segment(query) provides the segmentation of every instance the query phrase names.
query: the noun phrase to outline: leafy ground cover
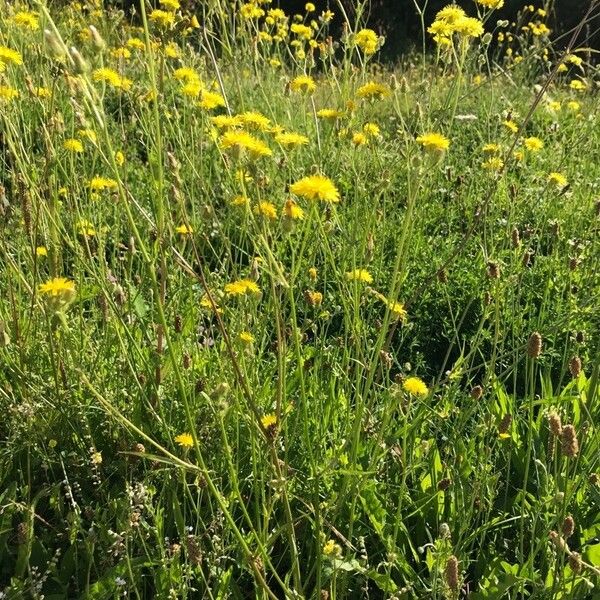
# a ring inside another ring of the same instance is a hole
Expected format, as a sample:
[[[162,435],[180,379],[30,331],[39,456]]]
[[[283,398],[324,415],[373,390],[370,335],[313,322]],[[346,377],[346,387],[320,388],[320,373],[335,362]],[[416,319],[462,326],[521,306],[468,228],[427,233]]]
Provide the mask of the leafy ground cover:
[[[358,2],[351,21],[340,2],[321,14],[309,3],[302,15],[287,15],[268,2],[205,2],[193,13],[171,0],[130,17],[89,1],[56,6],[0,1],[0,598],[472,598],[598,598],[600,566],[599,392],[600,356],[600,193],[599,74],[585,40],[598,18],[593,5],[578,29],[566,33],[567,51],[555,52],[547,22],[552,5],[525,6],[515,24],[495,20],[503,0],[478,0],[469,16],[452,4],[423,26],[424,39],[434,44],[389,66],[377,62],[384,39],[360,26],[369,6]],[[335,39],[329,29],[335,11],[347,24]]]

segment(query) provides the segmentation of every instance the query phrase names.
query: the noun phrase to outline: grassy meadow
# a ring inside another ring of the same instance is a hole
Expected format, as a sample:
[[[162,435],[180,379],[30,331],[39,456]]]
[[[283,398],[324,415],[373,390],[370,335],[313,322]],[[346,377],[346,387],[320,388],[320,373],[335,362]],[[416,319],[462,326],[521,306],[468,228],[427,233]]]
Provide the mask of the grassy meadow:
[[[503,0],[476,0],[465,12],[451,4],[423,26],[423,46],[392,62],[384,59],[385,39],[365,26],[369,2],[334,2],[322,13],[308,3],[303,14],[287,15],[268,0],[199,3],[193,11],[176,0],[164,0],[130,16],[92,0],[53,3],[0,0],[0,599],[243,599],[600,599],[600,72],[585,37],[599,25],[595,3],[577,29],[558,36],[552,30],[552,1],[523,7],[515,23],[496,19]]]

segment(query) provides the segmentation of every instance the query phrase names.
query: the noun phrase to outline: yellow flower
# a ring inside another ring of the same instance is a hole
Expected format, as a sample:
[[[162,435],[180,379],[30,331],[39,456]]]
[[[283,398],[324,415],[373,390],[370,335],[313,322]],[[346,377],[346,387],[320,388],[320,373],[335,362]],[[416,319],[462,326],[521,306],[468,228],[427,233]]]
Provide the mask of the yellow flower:
[[[340,199],[339,192],[334,183],[328,178],[322,175],[318,174],[305,177],[290,186],[290,192],[296,195],[309,200],[319,200],[330,203],[337,203]]]
[[[403,389],[410,394],[416,396],[426,396],[429,392],[427,386],[420,378],[416,377],[408,377],[403,383]]]
[[[240,340],[244,343],[247,344],[251,344],[253,343],[255,338],[254,337],[251,333],[246,331],[242,331],[239,335]]]
[[[175,442],[182,447],[187,449],[192,447],[194,443],[192,435],[188,433],[182,433],[177,436],[174,439]]]
[[[87,139],[94,144],[97,140],[97,136],[94,130],[90,129],[81,129],[77,131],[77,133],[78,137]]]
[[[118,187],[118,183],[115,180],[98,176],[94,176],[89,182],[89,188],[93,191],[101,191],[107,189],[114,189]]]
[[[342,550],[340,545],[333,540],[328,540],[325,544],[323,548],[323,555],[330,557],[340,557],[342,554]]]
[[[454,4],[450,4],[440,10],[436,15],[435,20],[438,21],[444,21],[450,24],[453,24],[460,19],[466,16],[464,10],[458,6]]]
[[[10,86],[6,86],[0,85],[0,99],[10,101],[19,97],[19,93],[18,90]]]
[[[252,280],[248,279],[241,279],[225,285],[225,292],[230,296],[250,294],[260,294],[260,289],[256,282]]]
[[[376,138],[374,137],[379,137],[380,133],[380,129],[378,125],[374,123],[367,123],[363,125],[363,132],[369,137]]]
[[[501,158],[496,156],[492,156],[487,160],[482,163],[482,167],[487,170],[494,171],[501,171],[504,166],[504,162]]]
[[[383,84],[378,83],[374,82],[369,82],[358,88],[357,92],[356,94],[358,98],[367,99],[382,99],[387,96],[391,95],[391,91],[389,87]]]
[[[290,87],[292,91],[299,92],[306,94],[312,94],[316,89],[316,84],[313,78],[307,75],[302,75],[297,77],[290,82]]]
[[[307,26],[300,23],[295,23],[291,25],[290,30],[300,38],[306,40],[310,40],[313,36],[313,29]]]
[[[104,67],[95,70],[92,74],[92,78],[94,81],[105,82],[115,88],[121,89],[126,91],[131,87],[132,81],[123,77],[117,72],[109,68]]]
[[[15,24],[33,31],[39,29],[39,22],[38,17],[35,13],[28,11],[18,11],[12,18],[12,20]]]
[[[525,146],[529,151],[533,152],[537,152],[543,148],[544,144],[542,140],[536,137],[527,137],[523,142]]]
[[[115,162],[120,168],[125,162],[125,156],[122,151],[116,151],[115,154]]]
[[[21,54],[17,51],[12,49],[5,46],[0,46],[0,64],[5,64],[12,63],[16,65],[20,65],[23,63]]]
[[[471,17],[464,17],[459,19],[455,22],[453,26],[455,31],[459,34],[468,37],[479,37],[484,33],[483,25],[481,21],[475,18]]]
[[[127,40],[126,45],[128,47],[137,50],[144,50],[145,48],[145,42],[138,38],[131,38]]]
[[[287,133],[283,132],[275,135],[275,141],[289,150],[295,147],[308,144],[309,140],[306,136],[299,134],[291,132]]]
[[[572,100],[567,103],[567,108],[571,111],[576,113],[580,111],[581,107],[580,103],[574,100]]]
[[[190,225],[189,227],[185,224],[181,224],[183,225],[180,225],[175,228],[175,232],[183,236],[191,235],[194,231],[192,227]]]
[[[303,209],[296,204],[292,199],[287,199],[284,207],[283,212],[284,216],[290,219],[295,220],[300,220],[304,218],[304,213]]]
[[[159,4],[169,11],[173,11],[173,12],[179,9],[180,8],[180,4],[178,0],[159,0]]]
[[[484,145],[482,150],[484,154],[496,154],[500,153],[502,149],[500,145],[495,143],[489,143]]]
[[[119,47],[121,48],[116,48],[111,51],[111,56],[119,60],[126,60],[130,58],[131,56],[131,52],[128,48],[124,47]]]
[[[354,41],[359,48],[363,51],[365,55],[372,55],[377,51],[378,47],[379,39],[376,33],[371,29],[362,29],[357,32],[354,38]]]
[[[572,89],[576,91],[585,91],[587,88],[587,84],[583,81],[577,79],[573,79],[568,86]]]
[[[324,108],[317,111],[317,115],[319,118],[326,119],[332,121],[340,118],[344,116],[344,113],[340,110],[328,108]]]
[[[369,142],[367,137],[364,133],[360,132],[355,132],[353,135],[352,140],[352,144],[357,147],[365,145]]]
[[[68,151],[75,153],[82,153],[84,150],[84,146],[80,140],[71,138],[64,141],[63,144],[63,148]]]
[[[90,221],[86,220],[81,220],[77,222],[76,226],[78,230],[78,234],[85,237],[92,237],[96,235],[96,231],[93,225]]]
[[[315,5],[311,2],[309,2],[305,4],[305,10],[307,13],[314,12],[316,9]]]
[[[487,8],[493,9],[497,9],[501,8],[504,4],[504,0],[475,0],[477,3]]]
[[[33,95],[37,97],[38,98],[47,98],[51,97],[52,93],[50,89],[46,87],[40,86],[39,86],[33,89]]]
[[[75,283],[72,281],[62,277],[58,278],[54,278],[44,283],[39,285],[39,292],[47,295],[67,301],[73,298],[75,294]]]
[[[277,210],[275,206],[270,202],[266,201],[262,201],[255,207],[254,212],[258,215],[263,216],[269,220],[275,220],[277,217]]]
[[[225,106],[225,99],[219,93],[202,90],[200,93],[200,99],[198,102],[198,106],[205,110],[212,110],[216,108],[223,107]]]
[[[568,185],[568,181],[565,176],[560,173],[556,172],[551,172],[548,177],[548,181],[553,185],[561,189]]]
[[[243,113],[236,116],[240,122],[248,128],[264,131],[268,129],[270,125],[270,119],[259,112],[247,111]]]
[[[440,133],[429,132],[421,135],[416,138],[416,141],[424,147],[426,151],[437,154],[443,153],[449,148],[450,140]]]
[[[36,256],[40,257],[44,257],[47,256],[48,252],[46,247],[44,246],[39,246],[37,247],[36,248]]]
[[[219,129],[224,129],[229,128],[240,127],[242,123],[238,116],[218,115],[211,118],[212,123]]]
[[[321,292],[309,290],[305,290],[304,296],[309,305],[313,307],[320,306],[323,300],[323,295]]]
[[[220,148],[224,151],[230,152],[234,157],[239,158],[246,151],[251,159],[255,159],[260,157],[273,155],[271,149],[263,142],[244,131],[228,130],[220,137]]]
[[[363,269],[356,269],[346,273],[347,280],[352,281],[357,281],[365,283],[372,283],[373,279],[371,275],[367,270]]]
[[[267,414],[262,417],[261,420],[262,427],[267,430],[273,428],[277,425],[277,418],[275,414]]]
[[[243,18],[248,19],[256,19],[265,15],[265,11],[259,7],[253,2],[247,2],[240,7],[240,14]]]
[[[310,279],[314,281],[317,279],[318,272],[316,268],[314,267],[312,267],[308,269],[308,274]]]
[[[160,9],[154,9],[149,16],[149,20],[155,23],[161,27],[166,28],[174,24],[175,16],[172,12],[168,12]]]

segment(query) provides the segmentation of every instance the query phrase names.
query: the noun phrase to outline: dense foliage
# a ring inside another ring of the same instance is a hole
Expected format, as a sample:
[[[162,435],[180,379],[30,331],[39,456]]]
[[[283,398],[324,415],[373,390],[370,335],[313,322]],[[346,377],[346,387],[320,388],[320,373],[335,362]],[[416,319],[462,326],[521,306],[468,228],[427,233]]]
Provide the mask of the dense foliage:
[[[0,0],[0,598],[347,598],[594,599],[600,582],[600,391],[600,152],[598,72],[584,38],[599,13],[592,11],[561,49],[551,43],[553,14],[551,4],[526,6],[511,22],[498,19],[499,0],[477,0],[466,13],[452,4],[423,21],[426,43],[392,68],[378,62],[384,39],[365,25],[367,3],[304,6],[294,15],[264,2],[204,2],[193,12],[178,0],[163,0],[132,24],[124,14],[92,0],[55,5]]]

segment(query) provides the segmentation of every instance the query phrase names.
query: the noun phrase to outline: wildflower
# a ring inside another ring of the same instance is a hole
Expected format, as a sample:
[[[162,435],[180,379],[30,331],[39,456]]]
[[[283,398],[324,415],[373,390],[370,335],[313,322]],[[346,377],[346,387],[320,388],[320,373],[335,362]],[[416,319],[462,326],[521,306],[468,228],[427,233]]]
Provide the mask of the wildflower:
[[[453,596],[453,597],[457,595],[459,590],[459,577],[458,560],[455,555],[451,555],[447,560],[444,572],[444,577],[447,585]]]
[[[174,12],[180,8],[180,4],[178,0],[159,0],[159,4],[165,8],[166,10]]]
[[[264,429],[269,429],[276,425],[277,421],[277,418],[275,414],[267,414],[269,415],[264,415],[261,419],[261,423]]]
[[[567,187],[568,181],[565,176],[560,173],[556,172],[551,172],[548,176],[549,183],[555,186],[560,189]]]
[[[502,122],[504,123],[503,124],[507,129],[513,133],[517,133],[519,128],[517,124],[512,120],[506,120]]]
[[[237,116],[222,115],[218,115],[211,118],[212,123],[219,129],[222,129],[238,127],[242,125],[240,118]]]
[[[225,100],[221,94],[204,90],[200,91],[200,99],[198,102],[198,106],[205,110],[213,110],[216,108],[223,107],[226,105]]]
[[[236,195],[236,196],[232,198],[231,203],[234,206],[247,206],[249,203],[249,199],[247,196],[243,195]]]
[[[365,145],[368,143],[368,139],[366,135],[364,133],[360,132],[355,132],[353,135],[352,140],[352,144],[356,147]]]
[[[96,231],[93,225],[90,221],[82,219],[77,224],[78,234],[85,237],[93,237],[96,235]]]
[[[451,141],[442,134],[430,132],[421,135],[416,138],[416,141],[422,145],[426,151],[432,154],[443,154],[449,147]]]
[[[20,65],[23,63],[21,54],[17,51],[12,49],[5,46],[0,46],[0,64],[5,65],[11,63],[16,65]],[[0,71],[2,68],[0,66]]]
[[[10,86],[0,85],[0,99],[3,100],[10,101],[15,99],[19,97],[19,93],[18,90]]]
[[[114,156],[115,160],[115,162],[120,168],[125,162],[125,157],[122,151],[116,151]]]
[[[239,158],[246,150],[251,159],[255,159],[260,157],[273,155],[271,149],[264,143],[246,132],[242,131],[228,130],[220,137],[220,146],[222,150],[231,152],[235,158]]]
[[[487,8],[494,9],[498,9],[503,7],[504,5],[504,0],[475,0],[477,3]]]
[[[299,92],[306,94],[312,94],[316,89],[316,84],[312,77],[306,75],[302,75],[297,77],[290,82],[290,87],[292,91]]]
[[[539,37],[547,35],[551,33],[551,31],[544,23],[538,22],[530,22],[526,26],[531,32],[534,37]]]
[[[308,144],[309,140],[306,136],[299,134],[291,132],[287,133],[283,132],[285,133],[280,133],[275,136],[275,141],[289,150],[299,146]]]
[[[296,220],[300,220],[304,218],[304,213],[303,209],[299,206],[291,199],[287,199],[284,207],[283,212],[284,216],[289,219]]]
[[[309,2],[305,4],[305,11],[308,13],[314,12],[316,9],[315,5],[311,2]]]
[[[80,140],[71,138],[64,141],[63,144],[63,148],[69,152],[78,153],[82,153],[84,150],[83,144]]]
[[[92,464],[96,466],[102,464],[103,460],[103,458],[101,452],[97,451],[93,452],[92,453],[90,459]]]
[[[587,84],[583,81],[578,79],[574,79],[570,82],[569,86],[572,90],[579,91],[585,91],[587,88]]]
[[[581,108],[581,104],[578,101],[572,100],[568,102],[567,103],[567,108],[571,111],[575,113],[579,112]]]
[[[190,225],[189,227],[185,224],[183,224],[176,227],[175,230],[176,233],[182,236],[188,236],[192,234],[194,230]]]
[[[97,136],[94,130],[90,129],[81,129],[77,131],[77,133],[78,137],[87,139],[94,144],[97,140]]]
[[[271,202],[265,201],[261,201],[255,208],[254,212],[258,215],[264,216],[267,220],[275,220],[277,217],[277,210],[275,206]]]
[[[457,33],[466,37],[479,37],[484,33],[483,25],[481,21],[475,18],[471,17],[464,17],[457,20],[454,25],[454,29]]]
[[[271,122],[270,119],[259,112],[248,111],[238,115],[239,121],[244,125],[249,128],[263,131],[269,128]]]
[[[153,9],[149,16],[149,20],[161,27],[166,28],[174,24],[175,20],[175,16],[172,12],[168,12],[160,9]]]
[[[187,433],[182,433],[177,436],[174,439],[175,442],[182,447],[187,449],[192,447],[194,442],[191,434]]]
[[[435,21],[444,21],[450,24],[453,24],[460,19],[466,16],[464,10],[455,4],[451,4],[443,8],[436,14]]]
[[[426,396],[429,392],[427,385],[418,377],[410,377],[405,379],[402,386],[405,391],[412,395],[417,396]]]
[[[355,44],[363,51],[365,55],[372,55],[377,51],[378,47],[379,39],[376,33],[371,29],[362,29],[357,32],[354,38]]]
[[[321,292],[309,290],[305,290],[304,297],[310,306],[315,307],[321,305],[323,300],[323,295]]]
[[[330,539],[325,544],[323,548],[323,554],[328,557],[340,557],[342,553],[341,546],[334,541]]]
[[[575,428],[571,425],[567,425],[562,428],[561,435],[561,445],[563,454],[571,458],[575,457],[579,452],[579,445]]]
[[[307,26],[300,23],[295,23],[291,25],[290,30],[296,35],[300,38],[309,41],[313,36],[313,29]]]
[[[346,273],[347,280],[352,281],[357,281],[365,283],[372,283],[373,279],[371,275],[367,270],[363,269],[356,269]]]
[[[484,154],[496,154],[500,153],[502,149],[500,145],[498,144],[492,143],[488,143],[483,146],[482,150]]]
[[[543,148],[544,144],[542,140],[536,137],[528,137],[523,142],[525,146],[529,151],[533,152],[537,152]]]
[[[95,81],[108,83],[112,87],[126,91],[131,87],[132,81],[123,77],[117,72],[109,68],[104,67],[95,70],[92,74],[92,79]]]
[[[492,156],[487,160],[482,163],[483,168],[490,171],[494,171],[498,172],[502,170],[504,166],[504,162],[501,158],[496,156]]]
[[[48,306],[53,310],[57,311],[66,306],[75,296],[75,283],[67,278],[60,277],[58,278],[54,278],[42,284],[40,284],[38,289],[40,293],[45,295],[48,299]]]
[[[333,121],[338,119],[344,116],[343,112],[336,109],[326,108],[317,111],[317,117],[328,120]]]
[[[249,332],[245,331],[242,331],[239,335],[240,340],[244,343],[249,345],[253,343],[255,339],[253,335]]]
[[[33,88],[33,95],[38,98],[47,98],[51,97],[52,93],[50,89],[46,87],[40,86]]]
[[[90,190],[97,192],[102,191],[106,189],[114,189],[118,187],[118,183],[115,180],[98,176],[94,176],[89,182],[89,186]]]
[[[329,203],[337,203],[340,199],[339,192],[334,183],[328,178],[322,175],[318,174],[305,177],[290,186],[290,192],[296,195],[309,200],[318,200]]]
[[[363,127],[363,132],[369,137],[374,138],[379,137],[380,133],[380,129],[378,125],[374,123],[366,123]]]
[[[251,294],[260,294],[260,289],[256,282],[252,280],[248,279],[242,279],[226,284],[225,288],[225,292],[230,296],[242,295]]]
[[[130,48],[137,50],[143,50],[145,49],[145,45],[144,41],[138,38],[131,38],[127,40],[126,45],[129,49]]]
[[[44,246],[39,246],[37,247],[36,248],[36,256],[39,257],[46,257],[48,253],[48,251],[46,247]]]
[[[364,99],[379,100],[390,95],[391,91],[389,87],[383,84],[378,83],[374,82],[369,82],[358,88],[356,94],[358,98]]]
[[[314,267],[310,267],[308,270],[308,275],[310,279],[314,281],[317,279],[318,273],[317,269]]]
[[[12,21],[17,25],[30,30],[35,31],[39,29],[39,22],[38,17],[35,13],[28,11],[19,11],[12,17]]]
[[[240,14],[243,18],[248,19],[256,19],[261,17],[265,15],[265,11],[259,7],[253,2],[247,2],[240,7]]]

